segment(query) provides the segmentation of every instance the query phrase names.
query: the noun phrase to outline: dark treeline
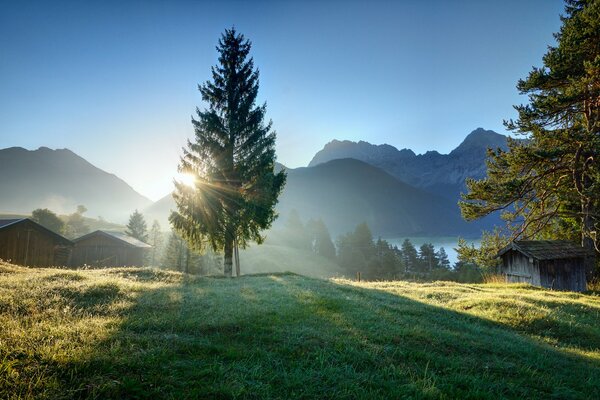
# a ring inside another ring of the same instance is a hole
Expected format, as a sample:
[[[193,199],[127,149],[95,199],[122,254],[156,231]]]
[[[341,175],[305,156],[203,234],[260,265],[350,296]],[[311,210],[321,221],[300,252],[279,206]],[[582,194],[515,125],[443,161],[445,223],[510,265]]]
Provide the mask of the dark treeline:
[[[310,219],[304,223],[296,210],[292,210],[279,227],[269,231],[266,236],[268,244],[297,249],[323,258],[338,265],[343,276],[354,279],[360,274],[362,280],[383,280],[406,279],[423,281],[448,280],[463,282],[481,282],[483,269],[478,262],[471,261],[463,256],[465,244],[459,245],[459,261],[452,266],[443,247],[436,251],[432,243],[426,243],[417,248],[407,239],[398,247],[379,237],[375,239],[367,223],[361,223],[352,231],[333,239],[327,226],[321,219]],[[136,210],[131,215],[125,229],[126,233],[152,246],[145,260],[146,265],[170,269],[197,275],[217,275],[221,273],[222,254],[208,250],[202,253],[190,248],[185,240],[175,232],[164,232],[158,221],[153,221],[149,228],[144,216]],[[76,213],[60,218],[49,210],[35,210],[32,214],[32,218],[46,227],[59,233],[68,233],[67,237],[76,237],[91,230],[85,223],[92,223],[93,219],[83,220],[84,207],[80,206]],[[272,262],[286,264],[286,259],[274,259]]]
[[[356,278],[360,272],[361,280],[383,280],[406,279],[425,281],[440,280],[450,280],[464,282],[475,282],[481,280],[481,273],[476,265],[459,261],[453,267],[443,246],[437,252],[431,243],[426,243],[417,248],[407,239],[398,247],[379,237],[375,239],[367,223],[360,223],[353,231],[339,236],[334,244],[327,227],[320,219],[311,219],[305,225],[294,209],[283,224],[283,228],[276,232],[275,239],[269,240],[287,246],[306,250],[334,261],[339,264],[345,276],[349,278]]]

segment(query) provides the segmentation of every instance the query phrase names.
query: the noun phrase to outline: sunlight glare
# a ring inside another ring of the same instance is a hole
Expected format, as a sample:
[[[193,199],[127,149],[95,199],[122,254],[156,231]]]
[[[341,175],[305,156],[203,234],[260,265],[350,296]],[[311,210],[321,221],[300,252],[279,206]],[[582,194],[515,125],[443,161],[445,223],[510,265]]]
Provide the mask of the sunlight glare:
[[[175,180],[189,187],[194,187],[195,185],[195,177],[193,174],[185,173],[179,173],[175,176]]]

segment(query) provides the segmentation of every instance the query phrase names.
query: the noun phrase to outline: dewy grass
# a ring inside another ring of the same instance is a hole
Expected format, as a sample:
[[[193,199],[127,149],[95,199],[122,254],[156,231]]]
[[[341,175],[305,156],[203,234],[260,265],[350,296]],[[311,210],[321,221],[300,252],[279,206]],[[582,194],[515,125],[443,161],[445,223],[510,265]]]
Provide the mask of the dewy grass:
[[[318,280],[291,274],[267,274],[230,279],[192,277],[177,273],[141,268],[77,271],[22,268],[0,264],[0,399],[130,398],[167,399],[190,398],[303,398],[368,399],[375,398],[480,399],[517,398],[595,399],[600,392],[600,297],[592,293],[582,294],[547,291],[523,285],[385,282],[359,283],[343,280]]]

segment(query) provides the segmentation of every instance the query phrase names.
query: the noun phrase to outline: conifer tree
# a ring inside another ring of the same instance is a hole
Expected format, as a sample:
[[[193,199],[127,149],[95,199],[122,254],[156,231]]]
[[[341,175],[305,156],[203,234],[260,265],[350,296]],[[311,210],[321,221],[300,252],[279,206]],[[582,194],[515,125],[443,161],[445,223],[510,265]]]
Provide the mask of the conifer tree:
[[[324,222],[320,219],[314,220],[311,219],[307,224],[307,228],[311,233],[312,240],[311,241],[313,252],[319,255],[333,260],[336,256],[336,249],[331,237],[328,229]]]
[[[418,259],[418,254],[416,248],[408,238],[403,241],[401,247],[401,251],[403,264],[405,269],[405,273],[413,272],[417,269]]]
[[[143,242],[146,242],[148,238],[146,222],[143,215],[136,209],[131,215],[128,222],[127,227],[126,234],[135,238]]]
[[[600,238],[597,234],[600,222],[600,0],[567,0],[561,30],[555,34],[557,45],[549,48],[543,59],[543,67],[533,69],[526,79],[519,81],[517,87],[520,92],[529,96],[529,104],[517,106],[518,118],[505,123],[509,129],[524,135],[527,140],[509,140],[509,148],[506,152],[499,150],[489,152],[488,175],[486,179],[466,181],[469,191],[461,205],[463,215],[471,221],[501,209],[513,232],[513,238],[550,238],[558,236],[567,240],[578,236],[585,247],[599,249]]]
[[[445,247],[439,247],[441,248],[437,251],[436,256],[438,260],[438,267],[444,269],[449,270],[451,266],[450,263],[448,256],[444,248]]]
[[[152,247],[150,259],[150,264],[154,267],[157,263],[162,250],[163,242],[163,234],[161,231],[160,223],[156,220],[154,220],[149,235],[149,243]]]
[[[215,251],[224,251],[224,276],[231,276],[233,259],[238,247],[245,248],[250,241],[263,242],[261,231],[268,228],[276,217],[274,207],[285,182],[285,172],[274,173],[276,135],[271,122],[265,123],[266,104],[258,106],[259,73],[250,57],[251,43],[233,28],[225,31],[218,43],[218,64],[212,68],[212,79],[199,86],[199,90],[208,107],[203,110],[197,109],[197,119],[192,118],[196,137],[183,150],[179,171],[194,176],[194,183],[191,187],[175,181],[174,197],[177,207],[169,219],[173,227],[196,250],[203,250],[207,245]],[[239,262],[235,271],[239,274]]]
[[[438,267],[438,262],[436,253],[434,247],[431,243],[425,243],[419,247],[418,258],[419,269],[423,272],[428,273],[430,272]]]

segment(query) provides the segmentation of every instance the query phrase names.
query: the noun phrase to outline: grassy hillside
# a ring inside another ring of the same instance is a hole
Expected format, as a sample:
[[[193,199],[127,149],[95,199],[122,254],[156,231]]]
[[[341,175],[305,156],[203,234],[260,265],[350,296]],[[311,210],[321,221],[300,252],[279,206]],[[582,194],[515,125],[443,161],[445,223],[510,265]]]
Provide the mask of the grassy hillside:
[[[289,274],[250,275],[237,279],[199,278],[151,269],[117,269],[82,271],[27,269],[0,263],[0,398],[349,398],[504,398],[575,399],[596,398],[600,390],[600,301],[599,295],[549,292],[525,286],[391,283],[358,284],[343,280],[325,281]]]

